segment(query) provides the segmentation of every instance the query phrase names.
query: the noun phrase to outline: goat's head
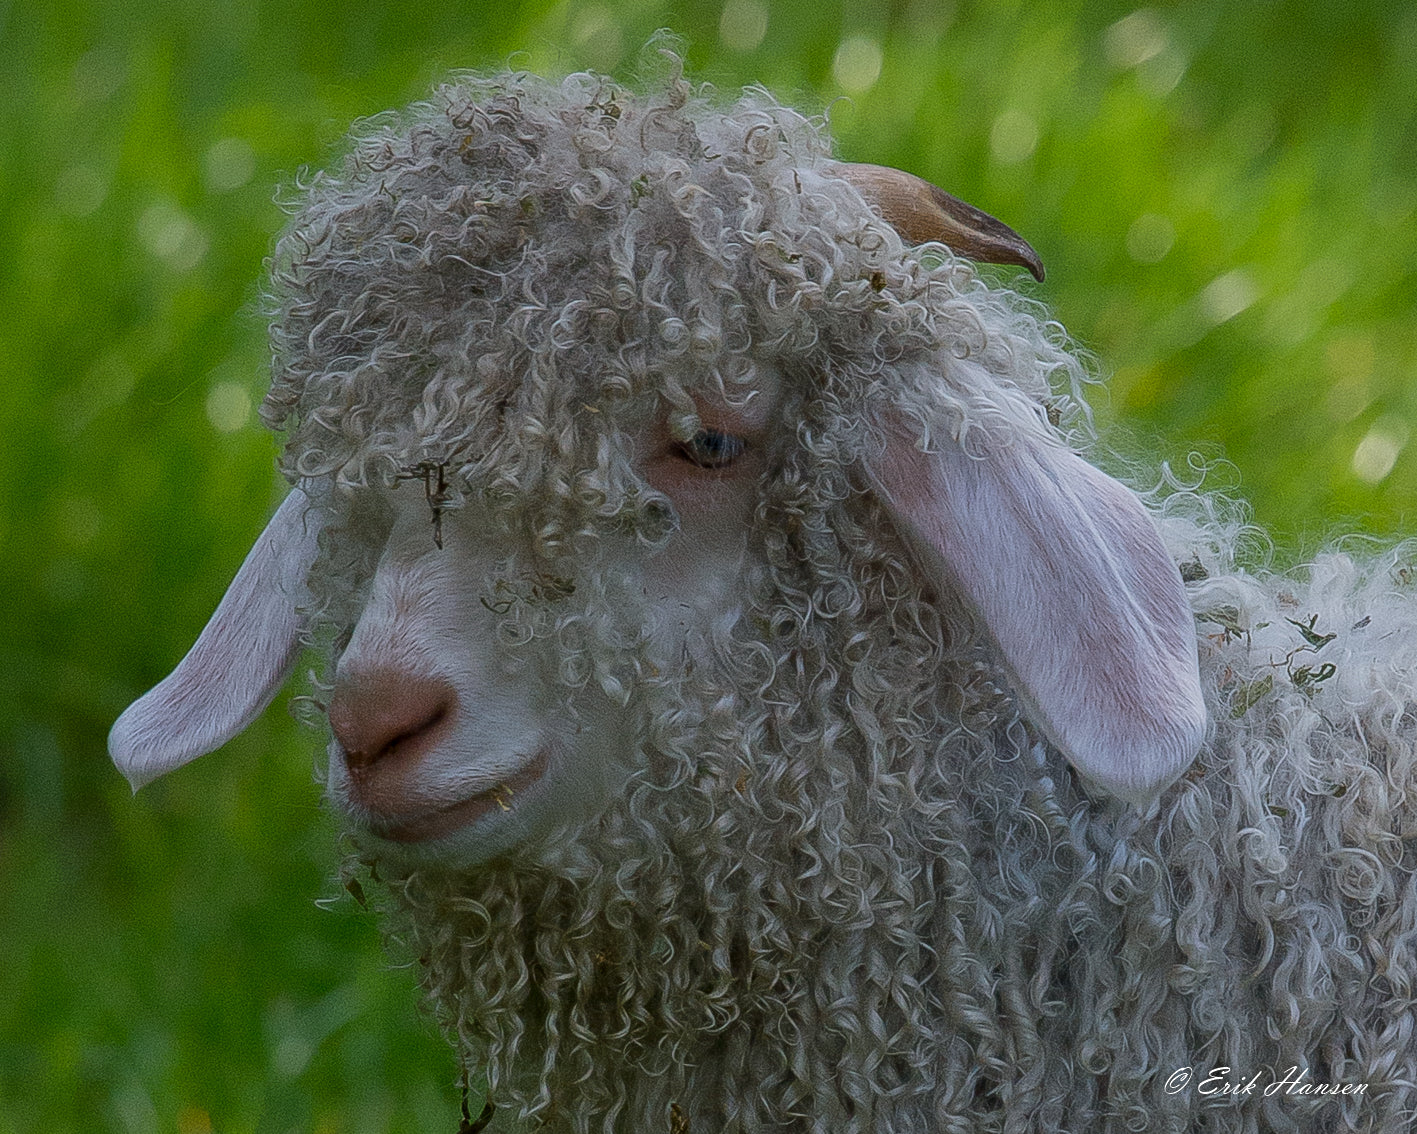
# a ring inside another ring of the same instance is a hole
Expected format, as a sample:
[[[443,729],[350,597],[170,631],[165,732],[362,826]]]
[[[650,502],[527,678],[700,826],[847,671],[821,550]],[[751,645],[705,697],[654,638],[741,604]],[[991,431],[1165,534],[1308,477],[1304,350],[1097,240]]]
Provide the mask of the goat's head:
[[[910,563],[910,580],[874,579],[877,595],[903,584],[978,625],[993,642],[1028,717],[1086,777],[1128,800],[1147,799],[1188,765],[1204,730],[1192,625],[1179,578],[1137,498],[1065,448],[1042,409],[1050,369],[1070,364],[1031,315],[999,301],[941,247],[1042,271],[1031,249],[1001,224],[905,174],[832,164],[807,124],[761,99],[727,114],[635,100],[604,85],[579,92],[471,88],[363,141],[342,176],[319,182],[277,253],[276,378],[263,413],[291,433],[283,468],[296,486],[262,536],[191,654],[116,723],[109,746],[135,786],[222,744],[248,724],[281,686],[305,635],[330,651],[331,798],[381,850],[467,862],[507,851],[602,802],[654,746],[643,705],[675,696],[689,670],[711,673],[759,645],[774,667],[775,612],[822,621],[859,614],[811,563],[843,542],[894,545]]]

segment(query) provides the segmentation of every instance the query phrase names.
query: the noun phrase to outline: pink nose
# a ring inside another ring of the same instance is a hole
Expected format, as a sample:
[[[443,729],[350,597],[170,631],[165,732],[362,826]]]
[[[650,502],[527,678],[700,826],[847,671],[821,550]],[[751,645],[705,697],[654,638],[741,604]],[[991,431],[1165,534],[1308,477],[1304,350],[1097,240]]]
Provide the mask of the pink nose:
[[[454,718],[458,700],[455,690],[445,681],[391,669],[376,669],[339,677],[327,712],[335,737],[344,750],[346,765],[355,773],[395,757],[402,763],[417,761],[431,749]]]

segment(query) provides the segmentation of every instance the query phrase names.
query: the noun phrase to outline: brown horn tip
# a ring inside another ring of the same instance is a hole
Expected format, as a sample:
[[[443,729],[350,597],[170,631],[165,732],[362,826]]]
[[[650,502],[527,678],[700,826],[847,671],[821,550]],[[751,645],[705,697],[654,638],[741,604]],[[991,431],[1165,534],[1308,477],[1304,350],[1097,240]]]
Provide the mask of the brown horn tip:
[[[902,236],[913,243],[939,242],[961,255],[981,262],[1018,265],[1027,269],[1041,283],[1046,273],[1037,252],[1009,226],[919,177],[894,168],[865,163],[838,163],[822,170],[851,184]]]

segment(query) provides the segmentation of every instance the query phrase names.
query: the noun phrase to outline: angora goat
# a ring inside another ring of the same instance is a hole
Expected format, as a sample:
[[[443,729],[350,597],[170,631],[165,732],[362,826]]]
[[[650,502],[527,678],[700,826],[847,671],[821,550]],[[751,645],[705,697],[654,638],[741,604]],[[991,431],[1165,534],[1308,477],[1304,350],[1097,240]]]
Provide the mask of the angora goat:
[[[1293,579],[1246,571],[1234,561],[1238,526],[1198,490],[1143,499],[1076,455],[1089,441],[1078,358],[1033,302],[982,280],[964,256],[1037,265],[1026,245],[993,220],[903,174],[834,163],[823,128],[752,90],[725,110],[674,77],[646,96],[582,74],[556,84],[517,74],[458,80],[401,116],[371,122],[339,170],[311,181],[273,259],[274,380],[262,416],[288,435],[281,468],[294,486],[187,659],[114,725],[111,753],[136,786],[224,743],[270,701],[305,643],[326,657],[330,797],[388,890],[395,925],[421,958],[427,991],[466,1065],[488,1090],[498,1128],[645,1131],[1405,1130],[1417,1104],[1417,785],[1414,760],[1417,609],[1399,552],[1365,565],[1332,553]]]

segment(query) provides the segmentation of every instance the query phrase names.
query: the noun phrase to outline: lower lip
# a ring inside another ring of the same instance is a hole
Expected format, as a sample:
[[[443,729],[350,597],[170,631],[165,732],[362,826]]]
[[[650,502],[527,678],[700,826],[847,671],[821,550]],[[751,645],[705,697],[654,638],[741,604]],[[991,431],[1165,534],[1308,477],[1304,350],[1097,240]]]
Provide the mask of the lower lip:
[[[410,820],[389,825],[375,824],[371,828],[374,834],[388,841],[407,844],[429,841],[449,835],[494,812],[510,812],[516,805],[518,795],[543,778],[549,758],[543,749],[519,772],[486,791]]]

